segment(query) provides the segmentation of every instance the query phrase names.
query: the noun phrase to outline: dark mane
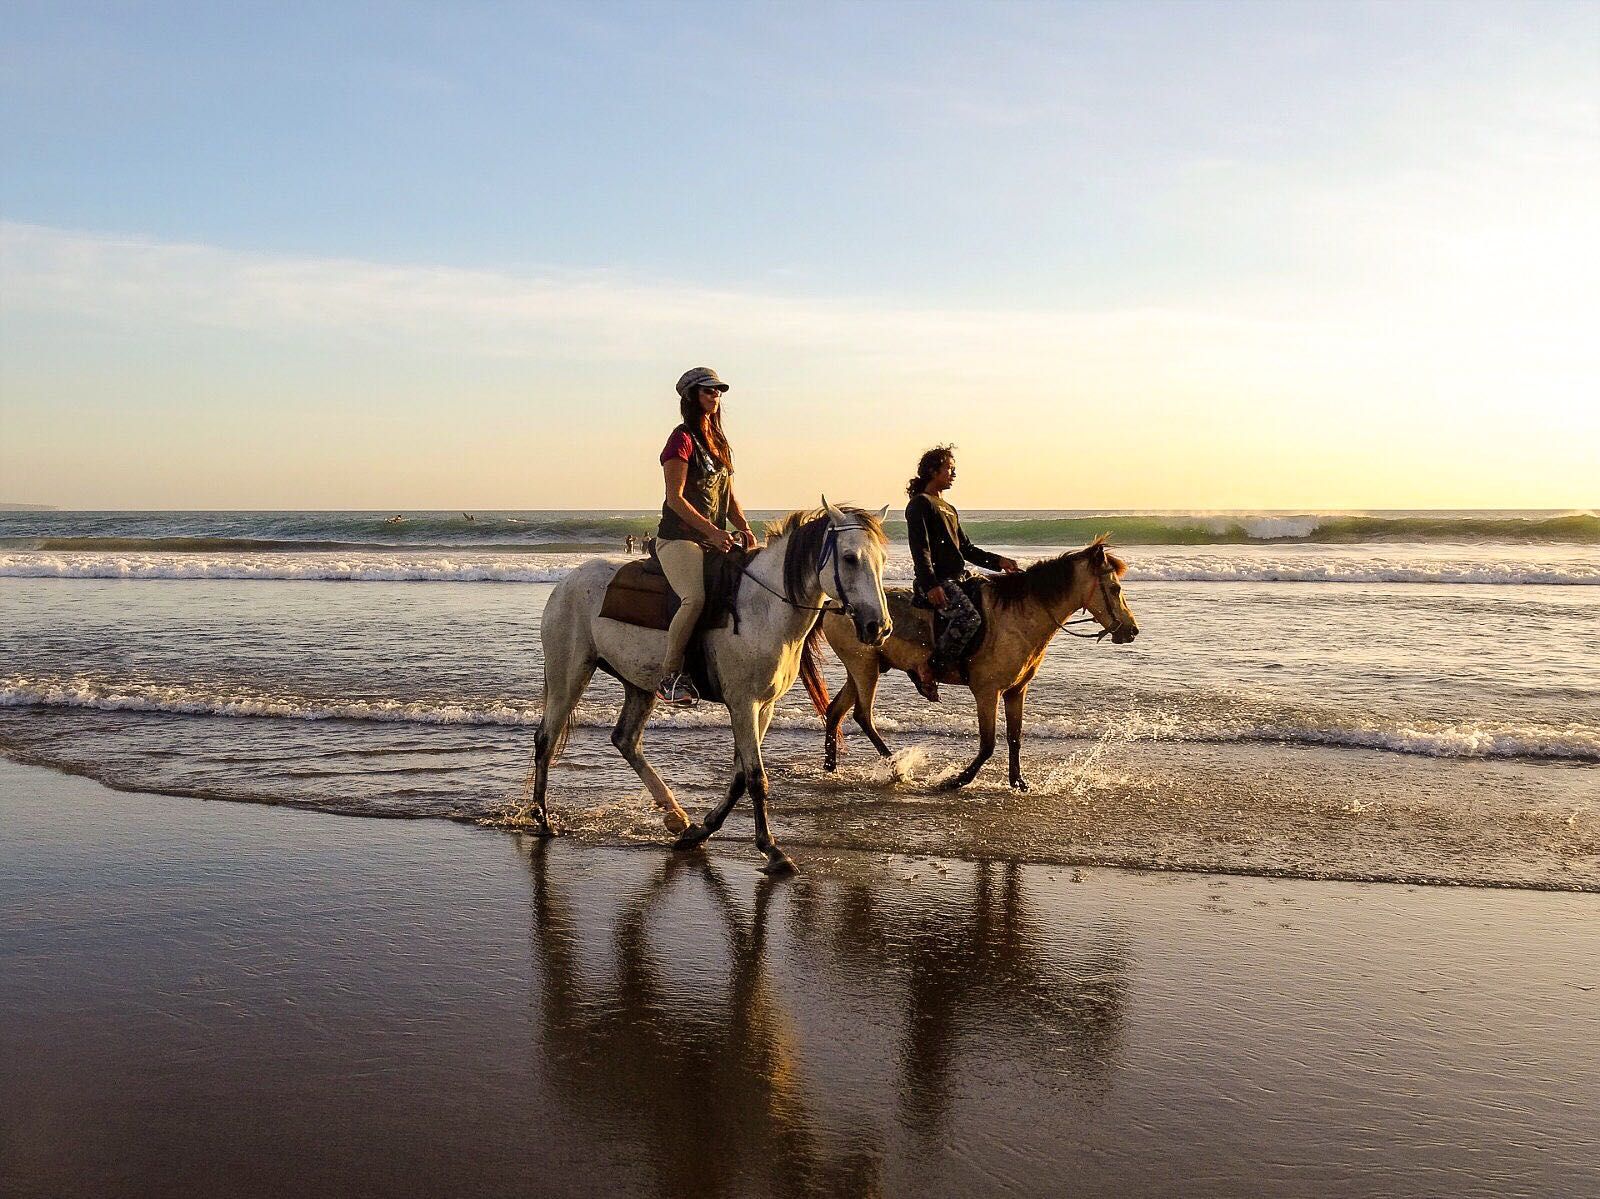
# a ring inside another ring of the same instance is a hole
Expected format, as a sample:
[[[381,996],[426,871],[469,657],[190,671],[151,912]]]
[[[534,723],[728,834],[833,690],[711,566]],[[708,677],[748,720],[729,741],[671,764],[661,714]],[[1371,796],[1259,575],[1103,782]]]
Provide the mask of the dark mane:
[[[1047,604],[1055,604],[1065,599],[1072,588],[1075,566],[1099,549],[1104,551],[1108,537],[1104,533],[1082,549],[1035,562],[1019,573],[995,576],[989,580],[989,587],[998,606],[1013,607],[1029,599],[1036,599]],[[1113,555],[1105,552],[1105,561],[1119,578],[1127,571],[1127,563]]]
[[[802,594],[808,572],[814,568],[821,553],[828,524],[826,510],[796,510],[764,527],[768,539],[786,538],[784,561],[784,582],[786,595],[792,600]],[[858,508],[841,506],[840,511],[867,530],[881,549],[888,544],[878,515]]]

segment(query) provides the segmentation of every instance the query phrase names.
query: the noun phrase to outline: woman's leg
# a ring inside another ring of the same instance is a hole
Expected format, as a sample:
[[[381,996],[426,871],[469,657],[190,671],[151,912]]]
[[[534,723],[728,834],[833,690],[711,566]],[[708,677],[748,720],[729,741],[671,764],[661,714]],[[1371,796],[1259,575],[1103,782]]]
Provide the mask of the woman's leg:
[[[682,670],[684,657],[691,635],[704,607],[704,549],[695,541],[675,539],[658,542],[657,556],[668,581],[682,603],[668,629],[668,644],[664,666],[664,676],[670,676]]]

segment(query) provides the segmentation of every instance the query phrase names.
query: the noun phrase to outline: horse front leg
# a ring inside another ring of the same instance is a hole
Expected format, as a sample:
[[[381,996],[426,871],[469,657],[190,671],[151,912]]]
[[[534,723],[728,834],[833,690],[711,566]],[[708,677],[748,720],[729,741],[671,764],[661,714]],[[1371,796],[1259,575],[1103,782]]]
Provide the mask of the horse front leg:
[[[1022,773],[1020,761],[1023,723],[1023,710],[1027,687],[1025,683],[1004,692],[1004,705],[1006,721],[1006,730],[1009,752],[1009,782],[1012,789],[1026,793],[1030,788]]]
[[[891,750],[875,727],[874,716],[875,695],[881,676],[881,669],[875,662],[863,669],[860,679],[853,679],[857,696],[855,708],[855,720],[882,757],[891,757]]]
[[[825,716],[824,768],[829,772],[836,770],[841,738],[841,727],[844,716],[856,701],[856,691],[853,675],[847,674],[846,681],[830,703]]]
[[[674,849],[690,849],[699,845],[720,829],[738,801],[752,785],[753,774],[760,768],[759,745],[761,713],[757,705],[730,704],[730,715],[735,737],[734,773],[724,799],[704,816],[699,824],[692,824],[674,843]],[[753,759],[757,765],[754,770],[749,764]]]
[[[946,785],[946,789],[954,790],[970,784],[993,753],[996,740],[998,690],[986,688],[980,691],[974,690],[979,728],[979,746],[978,753],[969,765]]]

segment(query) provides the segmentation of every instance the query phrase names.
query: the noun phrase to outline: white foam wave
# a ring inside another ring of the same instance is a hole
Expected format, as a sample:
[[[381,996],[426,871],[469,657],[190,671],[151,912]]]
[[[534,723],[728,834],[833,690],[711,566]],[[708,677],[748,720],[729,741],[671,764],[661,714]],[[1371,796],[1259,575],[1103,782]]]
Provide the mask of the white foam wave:
[[[1582,724],[1414,721],[1380,722],[1362,718],[1314,720],[1310,718],[1260,719],[1163,711],[1149,714],[1134,710],[1114,717],[1030,714],[1029,737],[1076,740],[1243,742],[1327,745],[1447,758],[1522,758],[1600,763],[1600,728]],[[355,720],[440,725],[537,726],[540,708],[535,701],[490,703],[384,700],[343,700],[248,694],[222,695],[201,687],[133,683],[115,684],[93,679],[40,680],[16,677],[0,680],[0,707],[27,707],[303,720]],[[876,723],[888,734],[972,737],[977,732],[973,718],[953,709],[910,710],[896,716],[880,715]],[[727,727],[726,710],[707,704],[692,710],[659,709],[652,721],[667,728]],[[819,719],[804,703],[788,702],[775,713],[774,728],[821,734]],[[575,721],[586,727],[612,727],[619,714],[617,706],[584,704]]]
[[[247,580],[349,582],[552,583],[595,555],[584,553],[529,554],[383,553],[164,553],[0,551],[0,577],[145,580]],[[1600,585],[1600,555],[1588,550],[1534,555],[1516,551],[1497,556],[1441,556],[1435,547],[1417,547],[1409,554],[1354,552],[1342,547],[1294,547],[1285,551],[1237,548],[1129,553],[1129,582],[1570,585]],[[908,555],[895,552],[886,564],[885,581],[891,585],[907,585],[914,576]],[[1038,556],[1019,547],[1000,547],[1019,557]]]

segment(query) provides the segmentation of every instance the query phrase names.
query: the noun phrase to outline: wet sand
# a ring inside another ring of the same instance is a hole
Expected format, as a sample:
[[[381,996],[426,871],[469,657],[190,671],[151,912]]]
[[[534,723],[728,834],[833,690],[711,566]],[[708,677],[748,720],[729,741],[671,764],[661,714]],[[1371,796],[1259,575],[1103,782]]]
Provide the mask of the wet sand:
[[[1600,896],[1139,872],[808,849],[796,880],[766,881],[742,840],[693,858],[559,840],[549,845],[445,822],[354,820],[284,809],[112,792],[86,780],[0,762],[0,1193],[7,1196],[236,1195],[1575,1195],[1600,1193]]]

